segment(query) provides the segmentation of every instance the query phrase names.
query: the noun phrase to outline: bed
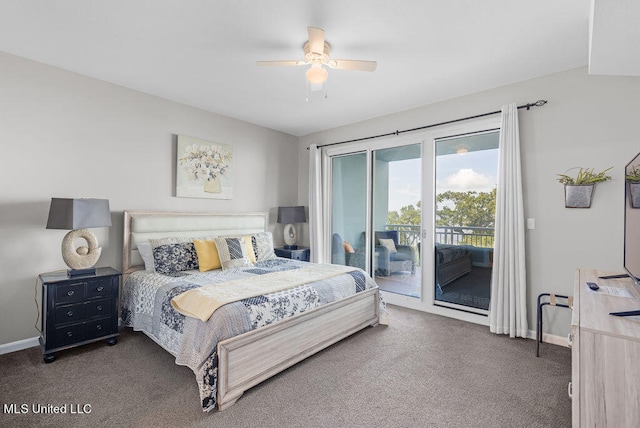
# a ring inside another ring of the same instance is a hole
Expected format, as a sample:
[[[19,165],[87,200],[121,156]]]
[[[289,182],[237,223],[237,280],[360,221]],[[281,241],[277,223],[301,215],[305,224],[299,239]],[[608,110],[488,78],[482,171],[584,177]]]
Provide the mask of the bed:
[[[369,275],[357,268],[332,265],[320,265],[275,257],[269,253],[270,233],[266,231],[268,213],[186,213],[135,211],[124,211],[122,318],[124,325],[144,333],[176,358],[176,364],[188,366],[195,373],[203,410],[224,409],[236,402],[246,390],[311,355],[366,327],[378,325],[381,305],[378,288]],[[215,241],[225,270],[202,264],[204,271],[193,265],[193,257],[203,259],[198,251],[194,256],[195,245],[209,245]],[[221,296],[252,289],[268,291],[238,300]],[[252,252],[254,257],[249,264],[235,265]],[[229,257],[236,249],[244,254],[230,262]],[[149,246],[153,257],[149,260]],[[209,312],[214,302],[216,309]]]
[[[457,245],[435,244],[436,285],[441,288],[445,286],[464,275],[472,271],[472,257],[468,247]]]

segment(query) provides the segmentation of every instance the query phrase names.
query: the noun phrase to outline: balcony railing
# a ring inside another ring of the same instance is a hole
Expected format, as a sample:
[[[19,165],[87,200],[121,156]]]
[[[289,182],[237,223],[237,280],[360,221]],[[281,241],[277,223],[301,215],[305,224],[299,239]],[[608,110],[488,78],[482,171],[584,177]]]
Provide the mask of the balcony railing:
[[[495,229],[486,227],[469,227],[465,226],[461,227],[455,226],[436,226],[435,231],[435,242],[440,244],[461,245],[470,245],[476,247],[493,248],[494,244],[494,237]]]
[[[494,228],[483,227],[451,226],[436,226],[435,231],[435,242],[440,244],[461,245],[469,245],[477,247],[493,248],[494,244]],[[398,230],[398,244],[408,245],[417,247],[420,240],[420,226],[416,225],[400,224],[386,224],[386,230]]]
[[[416,248],[420,240],[420,225],[398,224],[387,224],[385,227],[386,230],[398,230],[398,244],[404,245],[408,245]]]

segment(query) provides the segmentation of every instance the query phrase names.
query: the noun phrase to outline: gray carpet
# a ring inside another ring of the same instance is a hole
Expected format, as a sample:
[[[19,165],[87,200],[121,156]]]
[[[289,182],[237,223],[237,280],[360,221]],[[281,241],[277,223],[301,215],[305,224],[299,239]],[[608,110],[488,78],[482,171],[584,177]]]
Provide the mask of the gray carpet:
[[[571,373],[570,349],[547,344],[541,345],[541,357],[535,358],[535,341],[492,335],[486,327],[411,310],[390,306],[391,325],[367,328],[251,389],[233,406],[222,412],[202,413],[196,384],[191,370],[174,364],[173,357],[144,335],[123,328],[117,346],[109,347],[102,342],[60,353],[55,363],[44,365],[38,347],[0,356],[0,404],[82,405],[90,404],[91,414],[0,414],[0,426],[131,427],[498,427],[569,427],[571,423],[571,403],[566,392]]]

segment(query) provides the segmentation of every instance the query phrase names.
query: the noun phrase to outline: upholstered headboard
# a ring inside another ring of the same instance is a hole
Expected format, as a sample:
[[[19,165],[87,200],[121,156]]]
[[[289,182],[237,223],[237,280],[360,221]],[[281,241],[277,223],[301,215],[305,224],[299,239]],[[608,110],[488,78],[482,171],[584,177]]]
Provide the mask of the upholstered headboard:
[[[251,234],[265,231],[267,227],[268,213],[264,212],[236,213],[189,212],[124,211],[123,270],[124,277],[135,271],[144,269],[144,264],[138,250],[137,244],[150,239],[170,237],[193,237],[237,235]]]

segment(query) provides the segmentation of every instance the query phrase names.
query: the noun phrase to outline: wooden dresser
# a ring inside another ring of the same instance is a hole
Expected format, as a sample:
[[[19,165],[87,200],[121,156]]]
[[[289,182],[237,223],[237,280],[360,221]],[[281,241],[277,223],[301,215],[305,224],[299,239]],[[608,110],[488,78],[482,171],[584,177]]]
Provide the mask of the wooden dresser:
[[[626,311],[640,309],[640,292],[629,278],[617,279],[599,279],[600,276],[612,273],[581,269],[576,272],[574,287],[574,304],[572,318],[572,382],[570,386],[572,397],[572,427],[640,427],[640,317],[628,318],[609,315],[609,312]],[[614,287],[628,290],[633,294],[632,298],[619,297],[605,294],[603,287]],[[602,288],[597,291],[592,291],[587,287],[586,282],[594,282]]]

